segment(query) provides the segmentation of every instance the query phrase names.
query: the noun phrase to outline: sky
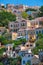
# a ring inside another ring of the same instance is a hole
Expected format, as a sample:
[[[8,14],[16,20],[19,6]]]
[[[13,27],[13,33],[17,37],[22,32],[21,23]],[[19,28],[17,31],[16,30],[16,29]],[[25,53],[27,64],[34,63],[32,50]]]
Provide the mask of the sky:
[[[22,4],[30,6],[42,6],[43,4],[43,0],[0,0],[0,4],[16,4],[14,5],[18,4]]]

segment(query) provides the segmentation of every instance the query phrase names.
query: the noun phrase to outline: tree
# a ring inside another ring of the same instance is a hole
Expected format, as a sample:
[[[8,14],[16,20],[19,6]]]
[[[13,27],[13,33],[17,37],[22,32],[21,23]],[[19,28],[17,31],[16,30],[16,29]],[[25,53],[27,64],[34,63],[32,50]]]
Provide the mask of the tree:
[[[0,48],[0,58],[2,56],[4,51],[5,51],[5,48]]]
[[[26,43],[26,39],[21,39],[13,41],[14,45],[14,47],[18,47],[17,46],[22,44],[25,43]]]
[[[0,35],[0,40],[1,42],[7,39],[4,38],[6,37],[1,36]]]
[[[21,61],[22,59],[19,55],[17,58],[17,65],[21,65]]]
[[[22,14],[21,14],[24,19],[27,19],[28,18],[28,14],[26,12],[22,12]]]
[[[10,40],[7,40],[4,36],[0,36],[0,42],[4,45],[9,44]]]
[[[9,63],[10,61],[9,65],[18,65],[18,62],[19,58],[18,57],[16,58],[9,58]]]
[[[8,23],[11,21],[15,21],[16,19],[16,15],[12,14],[11,12],[7,12],[6,10],[6,12],[2,10],[1,12],[0,10],[0,25],[3,26],[8,27]]]
[[[32,50],[34,54],[38,54],[39,49],[43,49],[43,38],[41,38],[37,40],[35,44],[36,44],[36,47]]]
[[[43,34],[41,33],[40,33],[37,35],[39,39],[42,38],[43,38]]]
[[[38,11],[36,9],[28,8],[24,11],[28,12],[26,11]]]
[[[28,18],[30,19],[28,20],[30,20],[34,19],[30,14]]]
[[[39,9],[38,16],[39,17],[43,17],[43,7],[42,5]]]
[[[42,13],[43,11],[43,7],[42,5],[39,9]]]
[[[30,62],[27,62],[26,65],[31,65]]]
[[[0,65],[3,65],[2,61],[1,63],[0,61]]]

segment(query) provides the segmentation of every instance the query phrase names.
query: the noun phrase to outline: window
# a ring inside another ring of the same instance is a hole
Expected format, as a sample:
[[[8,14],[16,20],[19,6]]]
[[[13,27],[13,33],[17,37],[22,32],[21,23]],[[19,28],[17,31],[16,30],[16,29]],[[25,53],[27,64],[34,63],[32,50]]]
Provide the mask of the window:
[[[1,33],[1,29],[0,31]]]
[[[30,55],[27,56],[30,57]]]
[[[25,45],[28,47],[29,47],[29,45]]]
[[[43,22],[40,21],[39,24],[42,25],[43,25]]]
[[[32,55],[31,55],[32,57],[34,56]]]
[[[23,58],[25,55],[26,54],[22,54]]]
[[[33,32],[30,33],[33,34]]]
[[[17,32],[17,29],[15,29],[15,32]]]
[[[15,33],[15,28],[14,31]]]
[[[23,64],[25,64],[25,61],[23,59]]]
[[[43,31],[42,29],[42,33],[43,35]]]
[[[23,25],[24,26],[25,26],[24,22]]]
[[[40,33],[41,33],[40,29],[39,32]]]
[[[12,24],[11,27],[13,26]]]
[[[25,23],[22,23],[21,26],[25,26]]]
[[[36,34],[38,34],[38,31],[36,31]]]
[[[14,55],[15,57],[15,52]]]
[[[19,27],[19,24],[18,25]]]
[[[32,47],[32,44],[29,45]]]
[[[20,25],[23,26],[23,24]]]

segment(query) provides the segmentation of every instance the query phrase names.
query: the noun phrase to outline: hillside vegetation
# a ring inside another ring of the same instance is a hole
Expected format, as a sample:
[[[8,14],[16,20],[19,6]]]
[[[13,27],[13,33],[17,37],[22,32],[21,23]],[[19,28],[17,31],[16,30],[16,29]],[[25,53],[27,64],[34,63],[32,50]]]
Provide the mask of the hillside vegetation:
[[[7,12],[6,10],[6,12],[2,10],[1,12],[0,10],[0,26],[4,26],[7,27],[9,22],[11,21],[15,21],[16,19],[16,15],[12,14],[11,12]]]

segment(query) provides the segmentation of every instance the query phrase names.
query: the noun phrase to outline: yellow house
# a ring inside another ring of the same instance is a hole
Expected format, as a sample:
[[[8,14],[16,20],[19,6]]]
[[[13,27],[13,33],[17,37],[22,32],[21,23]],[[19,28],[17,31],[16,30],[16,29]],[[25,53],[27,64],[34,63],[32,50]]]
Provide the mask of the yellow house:
[[[12,40],[15,40],[17,38],[18,34],[16,33],[12,33]]]

